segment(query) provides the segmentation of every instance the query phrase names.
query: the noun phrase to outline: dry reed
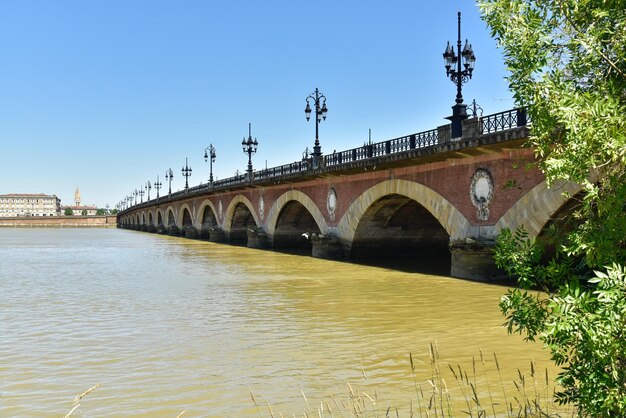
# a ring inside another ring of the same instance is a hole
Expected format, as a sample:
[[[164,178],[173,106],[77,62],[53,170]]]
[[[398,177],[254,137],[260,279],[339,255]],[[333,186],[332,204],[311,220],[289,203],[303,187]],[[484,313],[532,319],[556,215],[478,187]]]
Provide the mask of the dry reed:
[[[84,392],[78,395],[74,398],[74,401],[71,410],[66,414],[64,418],[67,418],[71,416],[74,412],[80,405],[80,401],[86,396],[100,386],[100,384],[95,385]]]
[[[527,375],[517,368],[515,378],[508,386],[503,377],[500,364],[494,352],[492,361],[480,350],[478,357],[473,357],[470,369],[465,369],[459,364],[454,365],[441,360],[437,343],[429,344],[430,377],[417,377],[417,368],[413,355],[409,352],[409,363],[413,379],[414,393],[407,396],[408,405],[392,405],[378,399],[377,393],[372,397],[355,383],[347,382],[348,393],[343,397],[331,395],[331,402],[321,401],[315,415],[320,418],[347,417],[363,418],[370,417],[383,417],[387,418],[405,416],[412,418],[446,418],[464,416],[472,418],[495,417],[518,418],[551,417],[555,418],[575,416],[575,410],[571,407],[563,407],[554,403],[555,384],[550,380],[548,370],[537,373],[535,361],[530,361],[530,371]],[[302,394],[306,402],[306,411],[300,416],[309,417],[313,416],[309,407],[309,400]],[[361,366],[364,385],[368,382],[365,369]],[[498,375],[499,384],[493,384],[493,373]],[[455,383],[452,387],[448,387],[447,378]],[[442,368],[449,372],[444,374]]]

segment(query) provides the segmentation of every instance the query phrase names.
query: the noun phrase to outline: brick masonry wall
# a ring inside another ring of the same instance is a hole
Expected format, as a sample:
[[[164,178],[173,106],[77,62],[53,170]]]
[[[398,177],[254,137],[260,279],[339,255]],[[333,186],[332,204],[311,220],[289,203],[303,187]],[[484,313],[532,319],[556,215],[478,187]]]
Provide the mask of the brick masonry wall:
[[[221,218],[216,214],[221,225],[231,202],[237,195],[243,195],[251,202],[256,215],[263,225],[271,207],[278,198],[287,191],[293,189],[298,190],[312,199],[323,214],[329,226],[336,226],[353,202],[370,188],[386,180],[393,179],[400,179],[421,184],[433,190],[442,196],[464,216],[471,224],[480,226],[495,225],[505,212],[544,179],[543,175],[533,164],[534,160],[532,150],[515,148],[483,154],[469,158],[453,158],[443,161],[391,169],[377,170],[373,167],[361,173],[320,178],[302,182],[278,184],[270,187],[260,187],[234,191],[196,198],[185,203],[194,211],[200,212],[203,200],[210,199],[217,211],[221,200],[223,212]],[[490,213],[488,219],[483,221],[478,219],[476,207],[473,206],[470,195],[471,182],[474,174],[480,168],[489,170],[494,184],[493,198],[489,207]],[[330,218],[326,206],[328,193],[331,188],[335,189],[337,196],[336,212],[334,218]],[[177,202],[172,205],[178,223],[180,223],[178,211],[183,203]],[[263,217],[259,210],[259,201],[262,196],[264,203]],[[191,213],[195,221],[203,214]],[[164,218],[167,205],[161,207]]]

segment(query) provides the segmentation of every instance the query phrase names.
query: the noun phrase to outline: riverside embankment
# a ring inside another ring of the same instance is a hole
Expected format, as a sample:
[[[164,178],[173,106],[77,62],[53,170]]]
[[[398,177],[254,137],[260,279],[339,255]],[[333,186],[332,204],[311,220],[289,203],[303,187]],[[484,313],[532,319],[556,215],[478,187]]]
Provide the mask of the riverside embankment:
[[[103,215],[101,216],[64,216],[42,217],[4,217],[0,218],[0,228],[5,227],[36,228],[66,228],[89,227],[117,227],[117,220],[115,215]]]

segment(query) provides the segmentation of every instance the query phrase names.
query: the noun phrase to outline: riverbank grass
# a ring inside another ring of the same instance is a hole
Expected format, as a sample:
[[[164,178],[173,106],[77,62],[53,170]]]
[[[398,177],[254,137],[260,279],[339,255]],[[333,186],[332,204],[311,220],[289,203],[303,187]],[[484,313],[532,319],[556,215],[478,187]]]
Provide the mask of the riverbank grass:
[[[408,361],[413,381],[414,393],[409,393],[405,402],[401,405],[393,405],[380,399],[376,390],[366,392],[360,385],[347,383],[348,392],[341,395],[331,395],[330,399],[320,401],[318,405],[311,407],[304,393],[305,407],[300,414],[291,412],[287,415],[275,412],[269,402],[265,402],[266,409],[258,403],[254,393],[250,392],[259,416],[269,416],[273,418],[298,416],[326,418],[339,417],[408,417],[413,418],[490,417],[523,418],[540,417],[570,417],[575,415],[575,410],[570,406],[561,406],[554,402],[555,385],[547,369],[537,370],[535,362],[529,360],[529,370],[524,371],[517,369],[512,372],[515,376],[514,381],[506,380],[496,353],[487,356],[481,351],[472,359],[471,366],[467,367],[442,361],[436,344],[430,344],[429,349],[430,373],[428,377],[418,375],[418,366],[409,352]],[[363,369],[363,386],[367,386],[367,378]]]

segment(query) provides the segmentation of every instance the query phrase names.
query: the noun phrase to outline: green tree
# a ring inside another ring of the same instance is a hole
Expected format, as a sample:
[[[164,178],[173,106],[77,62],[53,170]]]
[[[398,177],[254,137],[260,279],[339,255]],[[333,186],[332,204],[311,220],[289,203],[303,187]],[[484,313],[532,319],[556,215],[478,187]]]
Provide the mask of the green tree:
[[[115,215],[117,215],[118,211],[119,210],[115,208],[110,210],[110,214]]]
[[[508,82],[518,105],[526,107],[532,123],[529,145],[535,150],[539,165],[550,185],[561,178],[581,184],[584,192],[572,198],[577,199],[571,219],[577,222],[555,233],[556,253],[548,263],[540,244],[528,238],[523,230],[502,233],[496,253],[496,261],[518,280],[520,288],[509,292],[502,300],[501,308],[507,317],[508,331],[524,333],[529,340],[540,339],[550,348],[553,359],[562,369],[559,379],[563,389],[557,396],[558,401],[576,403],[580,415],[605,416],[626,416],[626,274],[623,266],[626,258],[626,0],[481,0],[480,5],[484,18],[502,49],[510,75]],[[540,294],[531,293],[530,288],[545,290]]]
[[[86,216],[88,214],[87,210],[82,210],[81,213],[82,216]]]
[[[105,215],[107,214],[107,210],[102,208],[99,208],[98,210],[97,208],[96,215]]]
[[[74,214],[72,209],[70,208],[65,208],[64,213],[65,216],[73,216]]]

